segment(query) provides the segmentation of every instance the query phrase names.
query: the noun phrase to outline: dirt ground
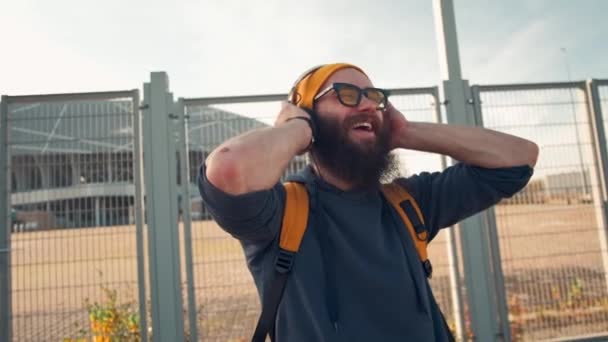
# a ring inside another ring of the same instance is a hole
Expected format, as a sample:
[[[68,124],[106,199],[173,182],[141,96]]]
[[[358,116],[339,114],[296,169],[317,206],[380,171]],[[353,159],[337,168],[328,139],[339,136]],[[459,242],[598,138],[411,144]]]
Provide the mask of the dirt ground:
[[[12,233],[12,279],[13,335],[15,341],[59,341],[66,337],[74,337],[78,329],[86,328],[87,320],[84,300],[102,300],[101,285],[118,290],[120,301],[137,303],[138,282],[137,277],[136,235],[134,226],[72,229],[18,233]],[[550,278],[567,284],[588,275],[587,271],[604,276],[595,209],[592,205],[510,205],[496,207],[497,224],[508,295],[526,294],[526,301],[539,301],[546,294],[534,292],[538,285],[525,279],[525,274],[551,274]],[[257,296],[239,244],[210,221],[197,221],[192,226],[193,257],[199,329],[207,341],[235,341],[248,336],[253,329],[259,308]],[[435,269],[432,283],[437,297],[444,310],[449,312],[449,284],[445,235],[440,234],[430,247],[430,255]],[[561,336],[578,333],[574,322],[571,328],[561,325],[534,327],[538,331],[550,331],[540,334],[527,334],[537,339],[553,337],[550,332],[559,330]],[[607,320],[584,322],[586,333],[606,331]],[[596,291],[605,295],[605,289],[600,282]],[[182,282],[186,279],[184,263],[182,261]],[[183,256],[184,242],[182,237],[181,250]]]

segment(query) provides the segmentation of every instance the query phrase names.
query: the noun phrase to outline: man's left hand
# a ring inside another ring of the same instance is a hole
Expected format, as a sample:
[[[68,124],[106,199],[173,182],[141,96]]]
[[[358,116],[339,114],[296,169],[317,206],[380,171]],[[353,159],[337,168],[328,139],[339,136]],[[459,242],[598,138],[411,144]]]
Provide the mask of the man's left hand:
[[[406,131],[409,125],[409,123],[405,116],[392,105],[392,103],[388,102],[385,112],[384,120],[388,120],[391,128],[390,135],[390,149],[392,150],[396,148],[405,148],[403,141],[403,139],[406,135]]]

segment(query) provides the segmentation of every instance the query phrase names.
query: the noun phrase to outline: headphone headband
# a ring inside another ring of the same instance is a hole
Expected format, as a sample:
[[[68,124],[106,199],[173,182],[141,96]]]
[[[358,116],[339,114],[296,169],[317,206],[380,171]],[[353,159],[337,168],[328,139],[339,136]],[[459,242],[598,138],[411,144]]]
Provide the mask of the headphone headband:
[[[296,97],[301,96],[301,95],[296,92],[296,90],[300,82],[301,82],[307,77],[312,74],[319,69],[325,65],[323,64],[312,67],[303,73],[297,78],[292,87],[288,95],[288,96],[287,100],[292,104],[297,105],[297,104],[301,99]]]
[[[292,87],[288,96],[288,101],[293,104],[302,108],[312,109],[314,105],[314,97],[324,83],[331,75],[339,70],[347,68],[352,68],[364,74],[363,70],[356,66],[348,63],[335,63],[316,66],[303,73],[296,81]]]

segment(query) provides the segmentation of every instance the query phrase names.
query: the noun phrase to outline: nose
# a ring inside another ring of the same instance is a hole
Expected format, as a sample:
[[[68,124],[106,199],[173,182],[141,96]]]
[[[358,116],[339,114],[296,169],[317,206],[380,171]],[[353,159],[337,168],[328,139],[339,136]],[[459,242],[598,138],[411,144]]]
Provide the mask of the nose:
[[[370,99],[363,95],[362,94],[361,100],[357,109],[360,112],[371,112],[369,113],[376,112],[378,109],[378,104],[374,101],[370,100]]]
[[[374,101],[371,100],[365,96],[362,96],[361,102],[360,102],[358,107],[357,108],[357,112],[360,113],[368,113],[372,114],[373,113],[376,117],[377,115],[378,124],[382,124],[384,120],[383,112],[382,111],[378,109],[378,104]]]

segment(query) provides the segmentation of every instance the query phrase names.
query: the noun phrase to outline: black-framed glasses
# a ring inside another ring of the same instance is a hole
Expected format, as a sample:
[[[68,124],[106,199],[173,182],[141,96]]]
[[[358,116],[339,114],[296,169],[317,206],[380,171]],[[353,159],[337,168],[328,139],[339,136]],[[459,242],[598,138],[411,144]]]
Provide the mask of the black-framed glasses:
[[[377,104],[377,109],[382,110],[387,108],[388,97],[390,96],[390,91],[383,89],[370,87],[362,89],[355,85],[348,83],[333,83],[332,85],[318,93],[314,98],[315,101],[322,97],[333,90],[337,95],[338,99],[343,106],[356,107],[361,103],[362,95]]]

